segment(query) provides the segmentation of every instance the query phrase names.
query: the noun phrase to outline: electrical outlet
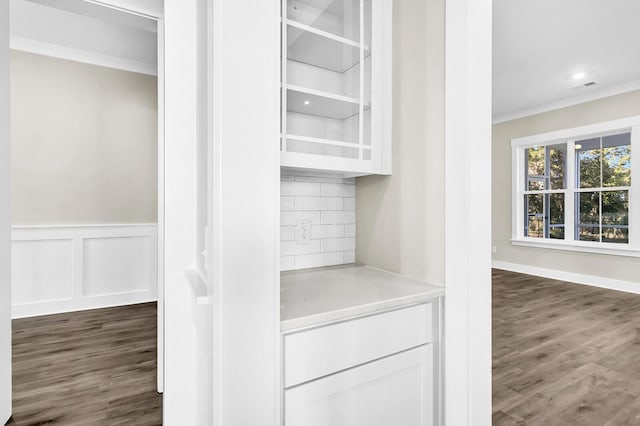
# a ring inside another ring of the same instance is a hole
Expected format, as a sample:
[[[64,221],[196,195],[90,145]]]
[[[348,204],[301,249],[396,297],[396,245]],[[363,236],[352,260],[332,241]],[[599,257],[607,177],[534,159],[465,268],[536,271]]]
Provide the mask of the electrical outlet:
[[[309,221],[301,221],[297,223],[296,234],[296,239],[298,243],[303,244],[309,244],[311,240],[311,225]]]
[[[496,253],[497,252],[497,248],[496,246],[492,246],[492,253]]]

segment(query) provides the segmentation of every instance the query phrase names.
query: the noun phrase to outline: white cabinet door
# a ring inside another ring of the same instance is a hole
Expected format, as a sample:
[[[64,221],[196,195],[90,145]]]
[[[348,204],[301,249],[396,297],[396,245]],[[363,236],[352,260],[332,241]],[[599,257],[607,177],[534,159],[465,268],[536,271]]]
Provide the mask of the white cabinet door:
[[[433,374],[433,345],[429,344],[423,346],[285,390],[285,426],[422,426],[433,425],[433,403],[434,397]]]

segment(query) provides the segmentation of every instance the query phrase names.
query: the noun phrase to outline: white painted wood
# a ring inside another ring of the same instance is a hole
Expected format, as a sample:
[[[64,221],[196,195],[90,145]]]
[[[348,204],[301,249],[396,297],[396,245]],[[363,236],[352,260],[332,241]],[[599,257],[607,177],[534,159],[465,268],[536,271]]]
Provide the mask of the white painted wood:
[[[139,26],[130,25],[122,20],[131,19],[131,15],[107,9],[112,16],[95,16],[83,13],[74,13],[64,8],[58,8],[48,2],[39,3],[25,0],[11,0],[11,47],[17,49],[45,55],[148,74],[155,74],[157,61],[155,19],[134,17],[155,30],[151,31]],[[71,0],[79,6],[89,6],[99,10],[105,9],[82,0]]]
[[[164,280],[164,259],[165,229],[164,225],[165,219],[165,80],[164,76],[165,74],[164,51],[165,47],[164,32],[164,20],[160,19],[157,23],[158,61],[157,65],[158,85],[158,209],[157,213],[158,217],[158,249],[157,253],[158,261],[158,294],[157,317],[157,389],[161,394],[164,390]]]
[[[10,45],[12,49],[41,55],[54,57],[84,63],[133,72],[150,75],[157,75],[156,65],[140,61],[121,58],[85,50],[78,49],[30,39],[16,36],[12,36]]]
[[[280,383],[279,252],[279,205],[280,165],[278,153],[280,109],[280,0],[214,0],[213,47],[213,203],[215,212],[212,226],[214,262],[211,277],[214,299],[214,389],[213,408],[215,426],[240,425],[275,425],[280,423],[279,408]]]
[[[44,227],[15,227],[12,233],[12,290],[13,317],[17,318],[152,301],[157,299],[157,224],[141,225],[115,225]]]
[[[391,425],[414,426],[426,426],[434,424],[433,399],[433,344],[420,347],[289,389],[284,392],[285,426],[387,426]]]
[[[491,231],[491,104],[492,0],[446,0],[445,149],[445,209],[447,221],[445,227],[445,279],[447,295],[445,301],[445,354],[446,424],[451,426],[466,425],[482,426],[491,424]]]
[[[163,18],[164,14],[164,0],[83,0],[88,2],[93,3],[142,16],[152,18]]]
[[[518,239],[512,239],[511,244],[515,246],[519,246],[561,250],[611,255],[629,257],[640,257],[640,248],[636,248],[630,241],[629,245],[625,244],[607,243],[598,243],[567,240],[561,240],[547,239],[528,237],[521,237]],[[573,198],[572,195],[566,198]],[[630,223],[632,218],[630,216]]]
[[[640,115],[620,119],[518,138],[511,140],[512,152],[512,245],[593,253],[634,257],[640,257],[640,229],[636,229],[633,223],[640,223],[640,207],[637,203],[640,193],[640,189],[636,184],[629,187],[612,187],[598,188],[602,190],[629,190],[629,244],[622,244],[599,242],[585,242],[574,239],[575,215],[574,211],[575,193],[581,191],[591,191],[592,189],[581,190],[575,187],[575,144],[577,140],[626,132],[631,132],[631,151],[635,152],[640,149]],[[565,240],[557,240],[546,238],[524,237],[525,220],[523,197],[525,193],[545,193],[549,191],[524,191],[525,187],[524,179],[526,166],[525,157],[525,150],[530,147],[564,143],[567,147],[567,176],[569,177],[566,190],[552,191],[558,193],[565,193]],[[632,176],[640,175],[640,162],[632,160],[631,171]]]
[[[433,338],[432,303],[421,305],[325,326],[284,335],[284,386],[289,387],[382,357],[430,342]]]
[[[281,121],[283,132],[281,143],[281,163],[283,167],[356,175],[391,174],[391,131],[392,113],[391,108],[392,54],[392,2],[388,0],[354,1],[340,10],[329,3],[300,3],[290,8],[285,0],[283,4],[282,49],[288,53],[282,56],[282,84]],[[304,23],[298,22],[294,19],[302,19]]]
[[[94,297],[117,293],[148,291],[149,289],[157,286],[155,280],[151,282],[151,270],[156,268],[151,268],[151,258],[157,255],[151,252],[149,238],[140,237],[118,238],[86,238],[83,243],[83,264],[84,268],[83,281],[83,296]]]
[[[494,268],[557,280],[586,285],[630,293],[636,294],[640,294],[640,281],[633,282],[620,280],[597,276],[575,273],[547,268],[543,268],[493,260],[492,265]]]
[[[582,138],[587,138],[592,136],[605,135],[614,132],[629,130],[635,126],[640,126],[640,116],[634,116],[621,119],[598,123],[555,131],[539,134],[514,139],[510,142],[512,147],[526,147],[537,146],[543,144],[549,144],[555,141],[565,141],[569,139]]]
[[[17,241],[12,244],[13,265],[12,270],[12,304],[21,305],[59,300],[72,300],[74,293],[74,239],[65,240]]]
[[[629,208],[629,244],[630,246],[640,250],[640,185],[638,184],[640,176],[640,161],[638,155],[636,154],[632,157],[631,171],[632,181],[632,187],[630,191]],[[631,152],[634,153],[640,152],[640,123],[632,127],[631,140]]]
[[[11,359],[11,233],[11,196],[10,131],[10,99],[9,76],[9,1],[2,1],[0,5],[0,424],[5,424],[11,415],[12,388]]]
[[[196,190],[195,186],[197,109],[196,94],[198,89],[195,78],[197,70],[197,0],[165,0],[165,48],[164,52],[165,64],[165,207],[164,211],[165,225],[164,313],[165,317],[164,362],[163,424],[168,426],[205,424],[207,419],[197,422],[198,378],[207,379],[197,374],[197,334],[191,311],[191,292],[184,270],[196,265],[196,238]]]

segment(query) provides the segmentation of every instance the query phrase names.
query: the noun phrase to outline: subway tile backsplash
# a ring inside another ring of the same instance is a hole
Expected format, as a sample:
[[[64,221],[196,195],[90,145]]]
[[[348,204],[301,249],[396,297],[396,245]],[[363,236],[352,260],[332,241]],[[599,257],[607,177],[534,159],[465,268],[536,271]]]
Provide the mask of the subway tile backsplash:
[[[355,262],[355,179],[347,178],[283,175],[281,179],[281,270],[285,271],[351,263]]]

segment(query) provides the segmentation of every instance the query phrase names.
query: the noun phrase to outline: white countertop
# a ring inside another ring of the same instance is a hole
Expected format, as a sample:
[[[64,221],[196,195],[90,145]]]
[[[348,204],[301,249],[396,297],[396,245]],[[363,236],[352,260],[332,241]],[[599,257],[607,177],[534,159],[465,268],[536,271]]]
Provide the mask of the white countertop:
[[[281,276],[281,330],[285,331],[385,310],[396,307],[420,302],[445,295],[444,287],[429,284],[367,266],[357,265],[342,266],[283,272]]]

